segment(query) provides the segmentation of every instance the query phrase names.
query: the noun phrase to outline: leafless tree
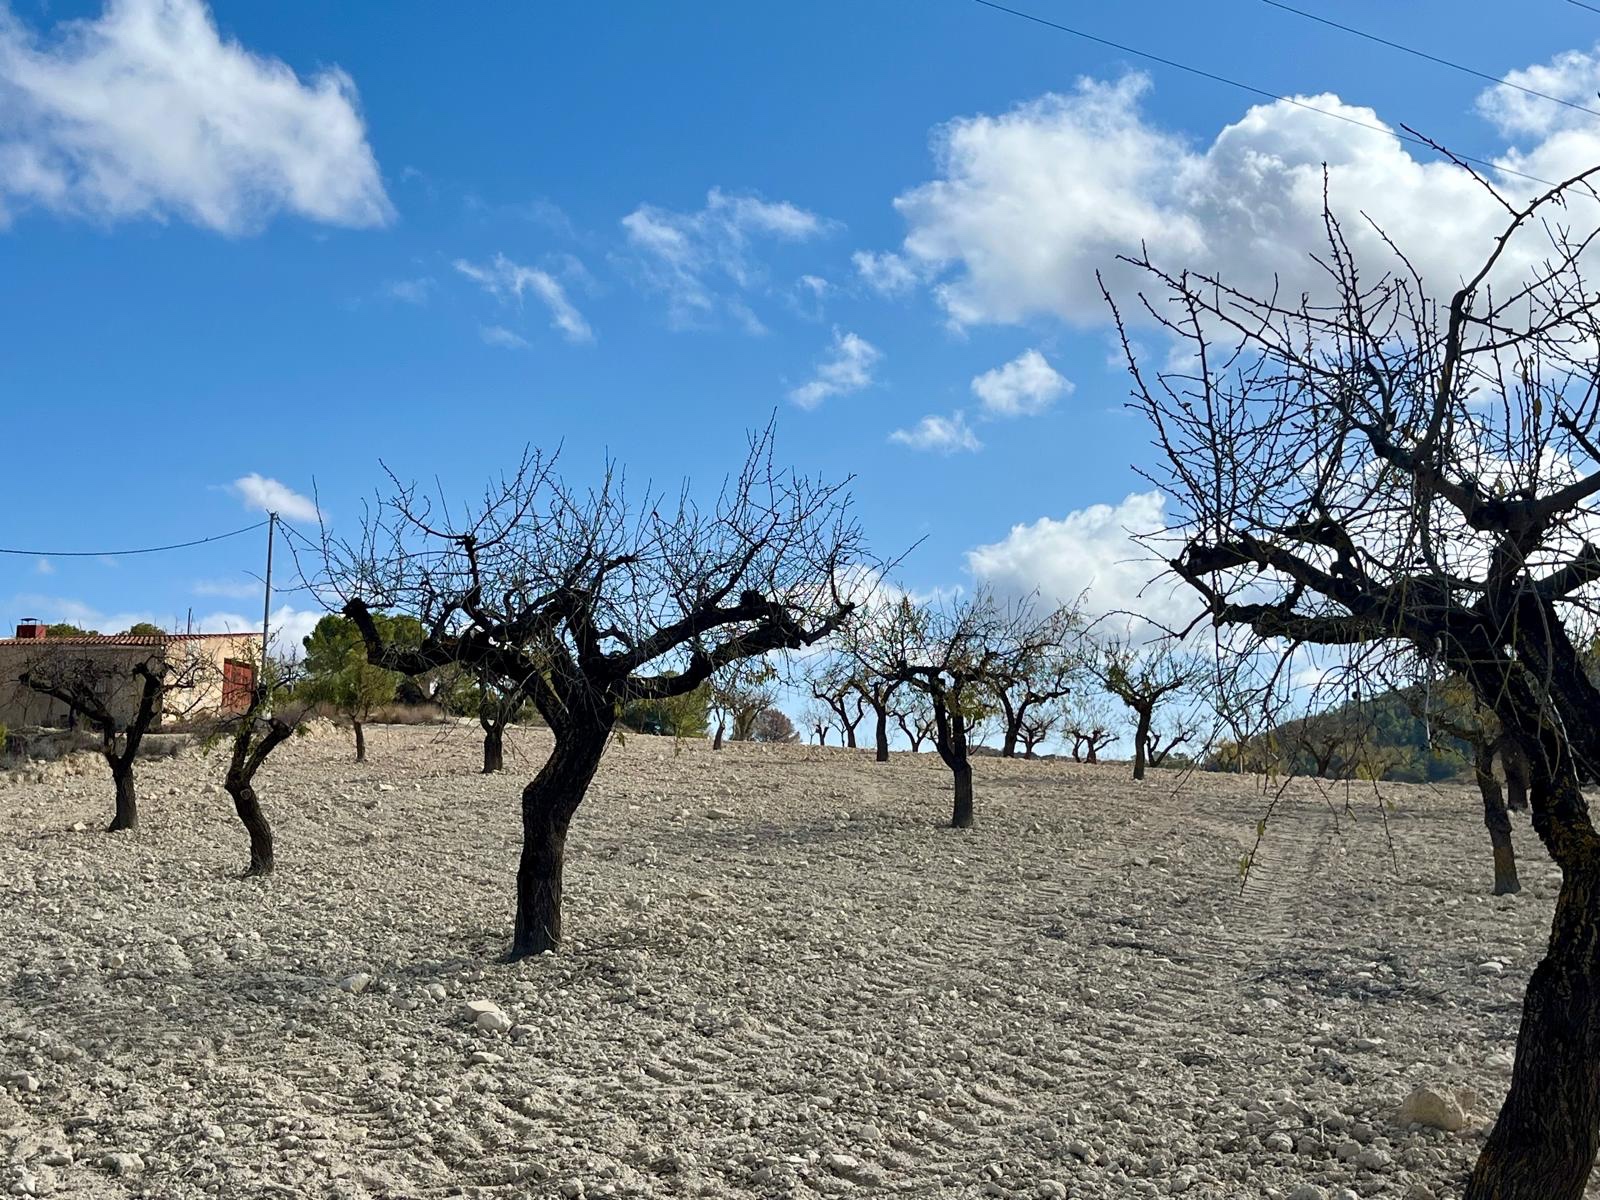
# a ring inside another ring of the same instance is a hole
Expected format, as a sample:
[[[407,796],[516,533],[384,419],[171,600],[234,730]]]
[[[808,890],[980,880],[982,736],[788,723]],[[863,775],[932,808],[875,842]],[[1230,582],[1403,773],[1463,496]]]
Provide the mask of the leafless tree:
[[[100,748],[112,775],[116,809],[108,831],[130,831],[139,826],[135,763],[145,736],[169,717],[180,720],[193,714],[201,705],[216,669],[209,659],[181,644],[171,647],[96,647],[48,646],[48,642],[27,663],[17,682],[66,706],[75,720],[87,725],[100,739]]]
[[[831,728],[832,715],[830,711],[817,705],[813,704],[807,710],[803,718],[806,726],[815,735],[817,746],[826,746],[828,734]]]
[[[953,775],[952,828],[968,828],[974,824],[973,778],[969,752],[974,727],[988,715],[996,682],[995,667],[1034,622],[1030,605],[1003,606],[991,593],[981,590],[965,599],[918,605],[913,619],[906,623],[892,665],[885,663],[881,673],[891,672],[928,699],[934,720],[936,750]]]
[[[256,776],[271,754],[299,730],[312,704],[308,699],[292,699],[293,670],[286,664],[269,663],[266,670],[256,670],[257,685],[252,691],[248,707],[241,713],[221,716],[212,737],[228,743],[229,755],[223,786],[234,802],[235,810],[249,837],[249,863],[244,877],[271,875],[275,867],[274,835],[255,788]]]
[[[848,677],[848,685],[854,689],[862,712],[870,710],[873,715],[875,761],[889,761],[889,721],[894,718],[905,729],[904,715],[899,711],[908,690],[900,677],[884,667],[893,661],[916,614],[915,606],[909,598],[879,586],[872,589],[840,635],[841,661],[838,669]]]
[[[1204,676],[1204,665],[1198,658],[1175,647],[1171,639],[1161,638],[1142,643],[1127,639],[1108,638],[1098,643],[1086,658],[1088,669],[1107,691],[1122,702],[1135,716],[1133,779],[1144,779],[1147,765],[1156,765],[1179,742],[1193,736],[1195,728],[1186,715],[1171,736],[1165,738],[1153,728],[1156,709],[1193,688]]]
[[[460,511],[398,483],[353,544],[326,546],[330,585],[346,597],[343,611],[358,624],[373,663],[413,675],[450,661],[466,664],[526,692],[555,735],[551,756],[522,791],[523,845],[518,871],[512,958],[553,950],[560,942],[564,850],[567,830],[599,765],[619,712],[629,701],[665,699],[689,693],[731,662],[809,645],[832,634],[852,610],[838,583],[862,558],[862,542],[843,486],[805,478],[774,466],[771,428],[752,438],[746,461],[706,509],[695,503],[687,486],[674,498],[651,492],[630,500],[622,476],[610,470],[592,491],[564,484],[549,463],[534,456],[490,488],[481,503]],[[425,630],[419,647],[387,645],[371,614],[380,606],[415,615]]]
[[[913,753],[920,753],[922,744],[935,737],[935,721],[931,703],[927,699],[926,693],[918,689],[909,689],[903,695],[902,703],[895,715],[896,723],[907,740]]]
[[[730,733],[733,741],[751,740],[755,724],[760,715],[776,701],[778,673],[770,662],[760,659],[745,659],[732,661],[712,675],[709,700],[709,709],[716,722],[712,749],[721,749],[725,736]]]
[[[1079,684],[1083,673],[1082,620],[1077,607],[1067,606],[1034,612],[1031,605],[1025,619],[1013,623],[1012,640],[994,666],[993,693],[1000,710],[1002,725],[1002,757],[1014,757],[1029,715],[1068,696]]]
[[[850,749],[857,748],[857,729],[865,716],[868,704],[858,684],[859,676],[851,660],[841,654],[814,657],[805,664],[804,679],[812,698],[832,714],[831,724],[840,730],[842,743]]]
[[[521,689],[498,678],[489,670],[479,666],[477,717],[484,734],[482,774],[491,774],[504,770],[504,732],[526,705],[528,699]]]
[[[1485,187],[1506,213],[1504,230],[1440,298],[1392,242],[1385,262],[1356,264],[1338,219],[1326,213],[1325,279],[1315,297],[1252,296],[1219,279],[1139,263],[1152,285],[1142,311],[1179,340],[1184,355],[1153,376],[1142,371],[1125,330],[1136,405],[1149,417],[1162,461],[1155,475],[1177,513],[1175,527],[1152,539],[1218,627],[1224,662],[1253,674],[1263,709],[1283,700],[1300,646],[1335,647],[1356,675],[1404,660],[1460,674],[1526,761],[1534,828],[1563,873],[1547,953],[1529,981],[1510,1090],[1466,1189],[1466,1200],[1578,1200],[1600,1146],[1600,841],[1581,791],[1583,781],[1600,778],[1600,694],[1582,662],[1600,570],[1600,445],[1600,297],[1583,276],[1599,210],[1589,171],[1524,203]]]

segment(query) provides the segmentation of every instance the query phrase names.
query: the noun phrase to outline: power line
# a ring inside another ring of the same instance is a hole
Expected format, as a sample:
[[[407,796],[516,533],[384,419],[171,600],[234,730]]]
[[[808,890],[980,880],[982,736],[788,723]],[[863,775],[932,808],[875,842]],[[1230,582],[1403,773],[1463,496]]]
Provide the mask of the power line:
[[[1570,100],[1512,82],[1500,77],[1353,27],[1277,0],[1261,0],[1267,5],[1318,23],[1455,70],[1471,76],[1600,118],[1600,111]],[[1588,8],[1592,7],[1584,4],[1578,6]]]
[[[972,0],[976,4],[1144,59],[1215,82],[1394,138],[1400,141],[1431,150],[1438,149],[1424,139],[1326,109],[1219,74],[1127,45],[989,0]],[[1460,161],[1552,188],[1558,186],[1552,181],[1469,155],[1453,155]]]
[[[127,550],[107,551],[58,551],[6,548],[0,547],[0,554],[54,558],[77,557],[123,557],[156,553],[192,547],[236,537],[262,528],[269,523],[265,520],[237,530],[181,543]]]
[[[1578,7],[1585,9],[1591,12],[1600,13],[1600,9],[1592,5],[1582,2],[1582,0],[1568,0],[1568,2],[1573,4]]]

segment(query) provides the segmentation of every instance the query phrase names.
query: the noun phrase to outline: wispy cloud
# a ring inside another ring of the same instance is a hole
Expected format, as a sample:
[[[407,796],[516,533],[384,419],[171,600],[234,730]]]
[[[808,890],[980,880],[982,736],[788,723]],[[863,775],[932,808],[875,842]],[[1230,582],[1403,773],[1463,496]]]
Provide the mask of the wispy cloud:
[[[432,277],[423,276],[415,278],[392,281],[384,287],[383,294],[390,299],[404,303],[420,306],[428,304],[435,281]]]
[[[194,583],[191,590],[195,595],[240,599],[253,597],[261,595],[262,585],[258,582],[251,580],[238,580],[221,579],[217,580],[201,580]]]
[[[621,220],[624,234],[646,286],[667,296],[669,321],[675,328],[703,328],[717,324],[720,317],[731,317],[750,333],[765,329],[738,294],[765,286],[765,270],[751,248],[756,239],[800,243],[823,235],[832,226],[826,219],[786,201],[769,201],[754,195],[731,195],[713,187],[703,208],[693,212],[677,212],[644,203]]]
[[[47,558],[41,557],[36,560],[35,567],[35,573],[42,575],[54,575],[56,571],[55,565]]]
[[[569,299],[561,283],[548,272],[516,263],[501,253],[487,263],[479,264],[462,259],[456,260],[453,265],[458,272],[477,283],[500,301],[520,305],[525,293],[531,293],[544,304],[549,312],[552,325],[570,342],[592,342],[595,338],[592,328]]]
[[[496,325],[480,328],[480,336],[484,343],[488,345],[506,349],[527,349],[530,344],[526,339],[505,327]]]
[[[883,356],[880,351],[855,333],[842,331],[835,328],[829,353],[819,362],[812,379],[790,390],[789,398],[802,408],[812,409],[829,397],[857,392],[871,385],[873,381],[873,369]]]

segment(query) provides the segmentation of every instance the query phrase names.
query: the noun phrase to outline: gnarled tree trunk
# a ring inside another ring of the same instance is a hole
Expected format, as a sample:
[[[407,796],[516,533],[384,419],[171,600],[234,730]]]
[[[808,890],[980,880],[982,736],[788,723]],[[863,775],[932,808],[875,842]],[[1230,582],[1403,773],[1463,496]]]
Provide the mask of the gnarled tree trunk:
[[[107,757],[112,772],[115,794],[115,815],[107,830],[112,832],[136,830],[138,824],[138,811],[133,761],[134,756],[131,752],[121,755],[114,755],[108,752]]]
[[[1593,849],[1583,867],[1564,872],[1546,955],[1533,973],[1526,991],[1510,1089],[1474,1170],[1464,1200],[1581,1200],[1600,1142],[1600,956],[1600,849]]]
[[[970,762],[965,762],[953,769],[954,783],[954,804],[951,824],[953,828],[972,828],[974,821],[973,780]]]
[[[360,763],[366,761],[366,746],[364,734],[364,724],[361,720],[353,721],[356,755],[356,761]]]
[[[482,774],[489,774],[504,770],[503,728],[491,725],[485,727]]]
[[[1134,748],[1133,775],[1134,780],[1141,780],[1145,777],[1152,718],[1152,712],[1147,709],[1138,709]],[[1092,745],[1088,762],[1095,761]]]
[[[1485,824],[1490,836],[1494,867],[1494,895],[1520,892],[1520,887],[1511,835],[1511,824],[1503,793],[1492,767],[1494,748],[1492,744],[1481,743],[1474,746],[1474,776],[1483,800]]]
[[[875,762],[887,762],[889,757],[888,712],[886,705],[875,709]]]
[[[713,741],[713,750],[720,750],[723,746],[726,727],[726,723],[720,719],[717,724]]]
[[[250,860],[245,877],[262,876],[272,873],[275,865],[273,836],[270,824],[264,813],[251,783],[228,780],[226,787],[234,802],[237,815],[248,833],[250,846]]]
[[[557,949],[561,940],[562,893],[565,841],[570,820],[598,768],[609,733],[609,727],[557,734],[557,741],[549,759],[522,792],[523,846],[517,874],[517,896],[513,943],[508,957],[513,961]]]

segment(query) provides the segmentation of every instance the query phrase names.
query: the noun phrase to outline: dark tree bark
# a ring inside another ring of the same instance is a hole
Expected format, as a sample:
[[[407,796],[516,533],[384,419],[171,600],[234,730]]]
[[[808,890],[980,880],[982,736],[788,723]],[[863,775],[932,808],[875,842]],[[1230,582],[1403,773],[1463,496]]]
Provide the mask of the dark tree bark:
[[[1534,970],[1525,995],[1511,1084],[1493,1129],[1485,1143],[1464,1196],[1467,1200],[1581,1200],[1600,1142],[1600,845],[1591,831],[1561,847],[1563,875],[1545,958]],[[1564,773],[1535,767],[1532,772],[1533,809],[1581,811],[1584,803],[1567,761]],[[1552,837],[1567,838],[1559,820],[1544,822]]]
[[[353,722],[356,754],[354,759],[360,764],[366,761],[366,744],[364,734],[364,723],[358,719]]]
[[[132,831],[138,828],[138,810],[135,780],[132,757],[107,751],[106,755],[113,778],[115,797],[115,808],[114,817],[107,829],[111,832]]]
[[[248,782],[226,785],[234,801],[236,813],[248,833],[250,850],[248,867],[245,873],[246,877],[264,876],[273,872],[275,865],[273,833],[252,784]]]
[[[504,770],[504,754],[503,727],[491,724],[485,726],[483,749],[483,774],[491,774]]]
[[[1474,776],[1483,801],[1485,823],[1490,835],[1494,868],[1494,895],[1519,893],[1520,887],[1511,835],[1511,823],[1500,784],[1493,771],[1494,743],[1481,741],[1474,744]]]
[[[935,682],[930,696],[935,720],[935,746],[942,760],[953,774],[953,803],[951,828],[971,828],[975,821],[972,770],[969,757],[967,721],[960,704],[960,684],[959,680],[953,694]]]
[[[951,824],[953,828],[963,829],[973,827],[974,821],[973,780],[970,762],[953,769],[954,786],[953,793],[954,802]]]
[[[1529,806],[1528,793],[1528,770],[1521,749],[1511,739],[1502,739],[1500,745],[1500,757],[1506,781],[1507,807],[1510,811],[1527,811]]]
[[[250,854],[245,877],[263,876],[272,873],[275,867],[273,832],[253,785],[256,775],[270,754],[293,734],[296,723],[265,713],[270,698],[267,689],[261,688],[256,694],[249,709],[237,718],[229,764],[224,780],[224,788],[233,799],[236,813],[249,836]]]
[[[1136,723],[1133,768],[1133,779],[1138,780],[1144,779],[1147,765],[1152,717],[1152,710],[1147,707],[1135,707]]]
[[[875,762],[889,762],[888,708],[883,705],[875,705],[874,709],[875,713]]]
[[[713,750],[720,750],[723,746],[725,731],[725,721],[719,720],[717,724],[713,741]]]
[[[508,958],[515,960],[557,949],[561,940],[563,875],[565,842],[570,822],[599,766],[610,731],[609,725],[590,728],[564,742],[559,740],[550,758],[522,793],[523,844],[517,875],[517,897],[513,944]]]

